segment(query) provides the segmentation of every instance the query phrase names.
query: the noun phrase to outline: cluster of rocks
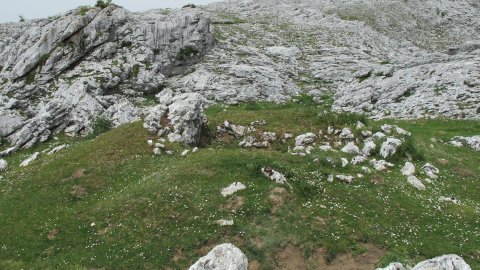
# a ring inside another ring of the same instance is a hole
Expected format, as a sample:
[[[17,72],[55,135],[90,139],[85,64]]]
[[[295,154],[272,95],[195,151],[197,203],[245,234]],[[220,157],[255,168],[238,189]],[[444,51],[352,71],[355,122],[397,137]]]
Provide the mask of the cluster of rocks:
[[[384,268],[378,268],[375,270],[471,270],[471,267],[460,257],[456,255],[446,255],[427,260],[419,263],[412,268],[403,265],[403,264],[396,262],[391,264]]]
[[[414,164],[410,162],[406,162],[401,171],[402,174],[407,177],[407,179],[408,183],[420,190],[424,190],[427,188],[426,187],[422,181],[415,175],[416,173],[416,169]],[[422,168],[423,173],[428,177],[424,180],[430,184],[433,180],[438,178],[438,174],[440,173],[439,169],[438,169],[431,164],[430,163],[426,163]]]
[[[469,147],[476,151],[480,151],[480,135],[476,135],[478,136],[465,137],[461,136],[457,136],[453,138],[450,142],[450,144],[451,144],[458,147],[468,146]]]
[[[48,148],[46,149],[41,152],[36,152],[32,154],[21,162],[19,166],[21,167],[25,167],[29,166],[29,165],[40,157],[40,155],[44,154],[48,155],[52,155],[68,147],[68,145],[67,144],[63,144],[61,145],[55,146],[52,148]],[[5,159],[0,159],[0,172],[5,172],[8,168],[8,163]]]

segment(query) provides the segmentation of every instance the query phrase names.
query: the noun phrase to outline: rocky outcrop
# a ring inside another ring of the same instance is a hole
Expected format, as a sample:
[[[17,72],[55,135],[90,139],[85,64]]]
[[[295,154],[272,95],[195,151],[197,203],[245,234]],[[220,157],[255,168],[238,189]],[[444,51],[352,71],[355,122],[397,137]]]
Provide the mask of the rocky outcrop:
[[[480,151],[480,135],[476,135],[478,136],[474,136],[468,137],[458,136],[454,137],[451,141],[451,144],[455,145],[460,147],[465,145],[468,146],[474,150],[479,151]]]
[[[156,11],[133,13],[115,5],[111,5],[105,8],[91,8],[87,11],[78,9],[66,13],[57,18],[30,21],[16,24],[0,25],[0,29],[8,28],[9,31],[0,31],[3,40],[0,52],[0,131],[0,137],[8,140],[15,148],[28,147],[48,139],[52,134],[64,131],[71,136],[85,135],[90,133],[97,118],[104,118],[109,120],[116,126],[138,120],[149,105],[147,97],[161,91],[164,86],[166,78],[184,73],[191,65],[196,63],[213,48],[215,41],[210,29],[210,19],[192,9],[177,10],[166,15]]]
[[[201,258],[194,264],[188,270],[219,270],[223,269],[234,270],[247,270],[248,266],[248,260],[246,256],[242,253],[240,249],[231,244],[222,244],[217,246],[205,256]]]
[[[167,135],[170,142],[180,142],[188,144],[194,144],[198,143],[203,126],[208,122],[204,113],[204,108],[207,100],[197,93],[186,93],[174,97],[151,109],[147,117],[145,118],[144,127],[151,132],[160,136]]]

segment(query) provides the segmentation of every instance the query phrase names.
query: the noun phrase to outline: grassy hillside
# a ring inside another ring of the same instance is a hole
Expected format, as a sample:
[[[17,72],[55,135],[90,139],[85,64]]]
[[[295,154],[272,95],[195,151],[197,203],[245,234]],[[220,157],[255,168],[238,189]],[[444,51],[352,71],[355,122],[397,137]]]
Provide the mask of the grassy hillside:
[[[480,154],[470,149],[453,147],[430,139],[447,139],[453,136],[480,134],[480,122],[436,120],[395,123],[413,133],[413,144],[409,150],[417,150],[426,161],[415,161],[417,170],[427,161],[441,169],[440,178],[427,185],[426,192],[413,188],[399,172],[404,163],[404,156],[393,157],[396,167],[387,172],[373,172],[349,185],[337,181],[327,182],[329,173],[360,173],[360,166],[334,167],[323,160],[327,157],[350,157],[345,154],[315,151],[305,157],[293,156],[287,153],[287,145],[294,145],[292,139],[286,144],[277,142],[267,149],[241,149],[234,137],[214,135],[215,126],[227,119],[238,124],[247,124],[256,120],[266,120],[268,124],[260,129],[279,133],[291,132],[297,135],[326,129],[329,123],[338,127],[353,126],[362,116],[323,114],[325,108],[307,99],[302,99],[297,103],[283,105],[253,104],[227,107],[219,105],[208,109],[209,127],[205,133],[209,136],[200,150],[185,157],[180,156],[183,146],[171,146],[177,151],[174,156],[154,156],[146,141],[151,138],[138,122],[112,130],[93,139],[75,140],[65,138],[18,153],[8,159],[10,166],[0,183],[0,269],[185,269],[217,244],[231,242],[238,246],[248,257],[253,269],[288,269],[292,264],[285,259],[288,250],[293,250],[305,258],[299,268],[316,269],[322,258],[335,264],[335,258],[345,254],[357,258],[369,250],[365,247],[374,246],[379,250],[380,266],[392,261],[414,262],[439,255],[454,253],[464,257],[474,270],[480,268]],[[70,147],[51,156],[43,155],[29,166],[19,167],[20,162],[31,154],[64,142]],[[262,166],[270,166],[286,174],[291,185],[277,185],[260,173]],[[220,190],[237,181],[243,182],[248,188],[227,199],[220,195]],[[438,202],[438,197],[456,195],[461,201],[460,205]],[[234,226],[221,227],[214,222],[220,219],[234,219]],[[377,130],[381,122],[368,122],[372,130]]]

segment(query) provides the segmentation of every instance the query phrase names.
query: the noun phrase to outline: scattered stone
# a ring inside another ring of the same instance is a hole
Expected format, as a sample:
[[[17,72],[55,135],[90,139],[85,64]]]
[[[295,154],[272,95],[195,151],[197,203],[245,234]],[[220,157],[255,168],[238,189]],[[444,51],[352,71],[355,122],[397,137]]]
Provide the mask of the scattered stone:
[[[328,183],[329,182],[333,182],[334,180],[334,176],[330,174],[327,178]]]
[[[376,145],[373,141],[366,141],[366,142],[362,150],[363,154],[367,156],[368,156],[372,155],[374,151],[375,151],[377,146]]]
[[[368,138],[373,136],[371,135],[374,134],[370,131],[362,131],[361,133],[364,138]]]
[[[380,149],[380,155],[385,158],[386,158],[395,154],[399,146],[401,146],[402,142],[401,140],[394,138],[388,138],[382,145]]]
[[[163,151],[159,148],[154,148],[153,151],[154,155],[160,155],[162,152]]]
[[[307,146],[305,150],[306,154],[311,154],[311,151],[315,149],[314,148],[313,146],[308,146],[308,148]]]
[[[65,144],[63,145],[61,145],[54,148],[46,154],[50,155],[54,154],[62,150],[68,146]]]
[[[442,196],[439,198],[439,202],[450,202],[458,205],[459,203],[460,205],[460,201],[457,198],[453,196],[447,197]]]
[[[194,153],[198,151],[200,149],[197,147],[195,147],[192,149],[192,153]]]
[[[386,137],[386,135],[385,134],[381,132],[378,132],[374,134],[373,133],[372,138],[376,140],[380,140]]]
[[[339,137],[343,139],[354,139],[354,135],[350,129],[348,128],[343,128],[341,132]]]
[[[181,156],[185,156],[191,151],[189,150],[184,150],[181,154]]]
[[[341,149],[342,152],[349,154],[360,155],[361,153],[359,149],[355,144],[354,142],[349,142],[346,146]]]
[[[247,127],[238,125],[231,124],[229,121],[224,121],[223,125],[218,127],[217,126],[217,131],[224,132],[226,132],[231,135],[238,139],[246,135],[247,131]]]
[[[14,153],[18,150],[18,147],[14,147],[16,146],[12,147],[11,147],[5,150],[0,152],[0,157],[4,157],[9,156]]]
[[[281,173],[269,167],[265,167],[261,169],[261,171],[264,175],[268,177],[272,180],[274,181],[278,184],[285,184],[287,181],[286,177]]]
[[[248,270],[248,260],[246,256],[242,253],[240,249],[231,244],[223,244],[217,246],[205,256],[201,258],[194,264],[188,270],[227,270]]]
[[[8,162],[6,160],[0,159],[0,172],[3,172],[7,170],[8,168]]]
[[[288,140],[292,138],[293,138],[293,134],[287,133],[285,133],[284,136],[284,140]]]
[[[244,140],[239,143],[239,146],[242,147],[246,148],[253,147],[253,145],[256,141],[255,137],[251,136],[247,136]]]
[[[154,145],[153,144],[153,140],[147,140],[147,144],[150,146]]]
[[[312,144],[316,141],[317,137],[315,134],[311,133],[307,133],[296,137],[295,141],[295,145],[298,146],[304,146]]]
[[[329,126],[327,130],[327,134],[331,135],[332,134],[333,134],[335,130],[334,129],[332,126]]]
[[[349,184],[353,183],[354,177],[350,175],[337,175],[336,178],[337,179],[342,182]]]
[[[234,225],[234,221],[233,220],[229,220],[222,219],[218,220],[216,222],[214,222],[220,226],[232,226]]]
[[[407,180],[411,185],[420,190],[426,190],[426,188],[425,186],[416,176],[412,175],[410,176],[408,176]]]
[[[156,143],[155,146],[157,148],[159,148],[163,150],[167,147],[163,144],[161,143],[160,143]]]
[[[337,151],[335,150],[329,145],[321,145],[323,146],[319,146],[319,149],[322,151],[326,151],[324,152],[331,151]]]
[[[169,150],[165,152],[166,154],[171,156],[172,154],[173,156],[174,152],[170,150]]]
[[[233,183],[229,186],[223,189],[222,190],[221,192],[222,196],[226,197],[232,195],[237,192],[246,189],[246,186],[240,182],[236,182],[234,183]]]
[[[347,166],[349,163],[349,161],[345,158],[341,158],[342,166],[343,168]]]
[[[264,141],[262,142],[255,142],[253,143],[253,147],[258,148],[267,148],[271,145],[270,144],[268,141]]]
[[[386,167],[394,167],[394,164],[387,162],[384,160],[378,160],[374,159],[369,162],[374,166],[374,168],[375,170],[380,171],[384,171],[388,168]]]
[[[474,150],[479,151],[480,151],[480,135],[476,135],[478,136],[466,137],[459,136],[455,137],[454,137],[450,143],[456,146],[462,147],[464,144],[467,145]]]
[[[262,139],[265,141],[269,142],[273,142],[277,140],[277,138],[276,133],[272,132],[264,132],[262,135]]]
[[[439,169],[438,169],[429,163],[426,163],[422,168],[422,169],[425,173],[430,179],[437,179],[438,177],[439,171],[440,173]]]
[[[169,142],[173,143],[178,142],[182,142],[182,136],[179,134],[175,133],[171,133],[167,135],[167,138]]]
[[[360,155],[358,156],[357,156],[353,158],[352,159],[351,163],[354,165],[356,165],[364,162],[368,160],[369,159],[365,156]]]
[[[265,120],[258,120],[253,122],[249,125],[254,126],[263,126],[267,125],[267,121]]]
[[[360,121],[357,121],[356,128],[357,129],[361,129],[366,128],[366,127],[364,123]]]
[[[405,176],[410,176],[415,174],[415,168],[414,164],[410,162],[406,162],[404,166],[401,170],[401,173]]]

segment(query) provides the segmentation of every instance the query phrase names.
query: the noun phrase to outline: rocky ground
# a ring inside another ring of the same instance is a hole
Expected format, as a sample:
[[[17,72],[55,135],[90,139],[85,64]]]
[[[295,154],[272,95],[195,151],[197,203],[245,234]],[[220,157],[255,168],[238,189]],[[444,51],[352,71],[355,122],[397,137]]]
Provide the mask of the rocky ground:
[[[132,13],[116,5],[79,8],[51,18],[0,25],[0,188],[1,194],[0,229],[7,233],[0,237],[0,268],[94,268],[199,269],[332,269],[451,269],[466,270],[480,266],[479,247],[478,154],[480,150],[480,39],[480,5],[472,0],[385,1],[385,0],[224,1],[206,6]]]

